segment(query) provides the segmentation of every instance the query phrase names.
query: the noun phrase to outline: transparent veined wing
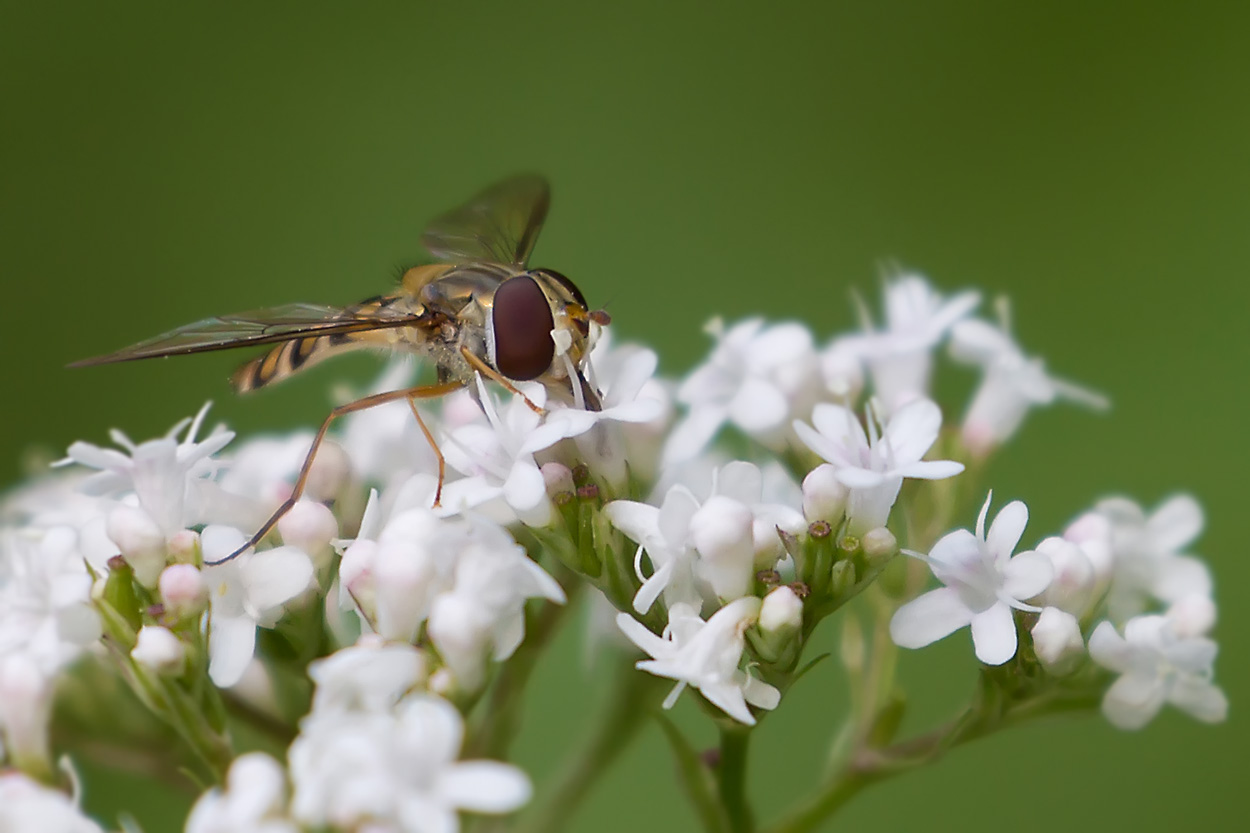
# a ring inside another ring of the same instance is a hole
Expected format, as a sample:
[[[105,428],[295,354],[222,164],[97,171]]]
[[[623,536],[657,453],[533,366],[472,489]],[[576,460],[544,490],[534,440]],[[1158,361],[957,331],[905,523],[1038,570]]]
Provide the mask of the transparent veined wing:
[[[419,316],[408,310],[392,309],[389,304],[396,299],[392,296],[376,299],[348,308],[297,303],[207,319],[189,324],[115,352],[70,363],[69,367],[81,367],[148,358],[195,353],[274,343],[305,337],[352,333],[407,326],[417,321]]]
[[[543,177],[531,174],[512,177],[487,188],[462,206],[439,217],[429,224],[422,236],[422,243],[435,257],[453,263],[486,261],[523,267],[527,263],[549,209],[550,196],[548,184]]]

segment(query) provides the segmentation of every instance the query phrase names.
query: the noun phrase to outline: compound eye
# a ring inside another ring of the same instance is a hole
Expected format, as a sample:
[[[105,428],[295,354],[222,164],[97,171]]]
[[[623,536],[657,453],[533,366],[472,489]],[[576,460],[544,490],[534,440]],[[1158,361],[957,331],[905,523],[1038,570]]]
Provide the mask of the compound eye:
[[[555,345],[551,333],[554,327],[554,321],[549,302],[536,281],[528,275],[520,275],[508,279],[499,286],[494,295],[490,322],[495,366],[505,377],[520,381],[533,380],[548,370],[555,355]]]

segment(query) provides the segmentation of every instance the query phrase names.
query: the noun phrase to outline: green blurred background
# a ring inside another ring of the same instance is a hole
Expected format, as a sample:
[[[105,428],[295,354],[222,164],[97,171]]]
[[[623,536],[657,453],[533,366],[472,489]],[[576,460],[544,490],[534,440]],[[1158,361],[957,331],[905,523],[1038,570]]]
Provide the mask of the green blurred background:
[[[708,347],[699,327],[712,313],[803,318],[822,338],[853,323],[847,289],[856,285],[875,297],[879,264],[892,259],[922,269],[948,290],[973,285],[1014,299],[1017,335],[1055,370],[1109,393],[1116,405],[1107,417],[1061,408],[1035,415],[990,472],[998,496],[1025,498],[1034,512],[1027,541],[1051,532],[1099,496],[1122,490],[1152,505],[1174,489],[1193,490],[1208,508],[1209,526],[1197,549],[1214,564],[1222,607],[1220,680],[1233,701],[1229,724],[1211,729],[1168,712],[1141,734],[1120,734],[1095,717],[1032,727],[963,748],[941,763],[864,794],[841,817],[847,829],[956,828],[966,831],[1241,829],[1244,812],[1246,650],[1250,621],[1238,600],[1250,574],[1237,518],[1244,520],[1250,246],[1250,5],[1234,3],[838,3],[793,5],[524,3],[338,4],[4,3],[0,15],[0,251],[4,402],[0,476],[11,483],[31,456],[55,454],[76,437],[102,442],[111,425],[148,438],[212,397],[216,416],[247,432],[314,424],[335,381],[371,379],[370,359],[345,359],[256,398],[235,399],[224,380],[238,357],[219,355],[68,372],[65,362],[113,349],[199,317],[296,300],[344,304],[386,289],[398,266],[418,257],[421,224],[502,174],[533,169],[551,177],[556,201],[535,260],[571,274],[594,303],[608,303],[620,334],[655,344],[672,374],[692,365]],[[845,706],[830,662],[802,683],[760,731],[754,759],[753,795],[766,818],[803,793],[823,758],[817,744]],[[651,725],[577,817],[576,830],[690,829],[658,729]],[[542,670],[518,760],[540,778],[585,711],[579,641],[570,635]],[[974,674],[965,637],[904,658],[919,727],[960,703]],[[96,810],[154,800],[127,782],[96,776],[86,798]],[[176,825],[159,807],[143,815],[150,833]],[[677,713],[696,733],[707,729],[687,702]]]

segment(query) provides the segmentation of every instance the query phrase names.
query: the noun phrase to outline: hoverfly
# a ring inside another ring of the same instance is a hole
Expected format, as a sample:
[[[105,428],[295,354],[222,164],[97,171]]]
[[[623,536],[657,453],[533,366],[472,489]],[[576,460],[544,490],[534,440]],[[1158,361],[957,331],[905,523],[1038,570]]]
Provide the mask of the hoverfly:
[[[607,325],[607,313],[590,309],[579,288],[559,271],[543,268],[528,269],[527,263],[549,208],[549,188],[543,177],[523,174],[500,182],[430,223],[420,239],[439,262],[407,269],[397,291],[344,308],[298,303],[202,320],[113,353],[72,363],[75,367],[269,344],[277,345],[241,366],[230,378],[237,392],[248,392],[282,380],[322,360],[344,352],[370,348],[412,353],[431,361],[438,377],[435,383],[375,394],[334,408],[321,425],[302,464],[290,496],[243,546],[217,563],[229,560],[258,543],[300,499],[316,454],[332,422],[340,416],[393,401],[406,400],[438,460],[437,506],[445,474],[445,461],[417,408],[417,400],[440,397],[469,385],[479,373],[520,396],[514,381],[538,381],[558,400],[597,411],[601,400],[585,374],[592,325]],[[542,411],[526,398],[531,409]]]

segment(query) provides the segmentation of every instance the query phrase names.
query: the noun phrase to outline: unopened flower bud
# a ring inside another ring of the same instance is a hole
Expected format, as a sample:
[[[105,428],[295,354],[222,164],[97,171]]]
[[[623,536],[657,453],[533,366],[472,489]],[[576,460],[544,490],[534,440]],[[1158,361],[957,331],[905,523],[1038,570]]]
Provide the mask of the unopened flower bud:
[[[575,488],[571,469],[559,462],[549,462],[542,465],[540,469],[542,474],[548,495],[554,497],[559,494],[573,492]]]
[[[10,763],[28,772],[51,772],[48,726],[52,707],[52,683],[32,658],[21,652],[16,652],[0,659],[0,733]]]
[[[440,668],[430,675],[428,686],[431,692],[440,696],[448,698],[452,697],[455,693],[457,688],[455,678],[451,671],[446,668]]]
[[[762,602],[758,623],[760,629],[767,635],[787,639],[801,627],[803,606],[800,597],[788,586],[782,585],[769,592]]]
[[[200,559],[200,553],[199,534],[193,530],[181,530],[169,538],[167,545],[167,551],[169,563],[186,564],[198,564]]]
[[[1035,653],[1044,668],[1052,674],[1061,675],[1072,671],[1085,652],[1085,646],[1078,621],[1072,614],[1053,606],[1044,608],[1031,632],[1033,640]]]
[[[186,620],[196,617],[208,607],[208,590],[202,574],[197,568],[189,564],[175,564],[168,567],[161,573],[158,583],[158,589],[164,604],[166,613],[179,620]]]
[[[1200,593],[1191,593],[1174,602],[1167,610],[1165,615],[1170,620],[1177,635],[1182,638],[1189,638],[1203,636],[1214,626],[1217,616],[1216,605],[1210,597]]]
[[[338,536],[338,523],[332,511],[325,505],[316,501],[300,500],[278,522],[278,530],[284,544],[296,547],[308,555],[317,568],[327,566],[334,553],[331,541]]]
[[[1063,535],[1065,539],[1078,545],[1090,562],[1096,579],[1101,581],[1109,577],[1114,566],[1114,557],[1111,521],[1099,512],[1090,512],[1081,516],[1066,528]]]
[[[351,480],[352,468],[350,459],[343,447],[331,440],[326,440],[321,444],[313,461],[305,486],[304,494],[316,502],[326,502],[336,500],[343,492]]]
[[[184,666],[186,651],[185,645],[170,631],[164,627],[148,625],[140,628],[136,645],[131,652],[131,657],[138,663],[160,674],[175,675],[181,672]]]
[[[1094,590],[1095,578],[1093,566],[1080,545],[1064,538],[1049,537],[1037,544],[1036,551],[1046,556],[1052,564],[1054,579],[1040,597],[1042,604],[1057,607],[1079,617],[1085,614]]]
[[[875,566],[892,557],[899,552],[897,540],[893,533],[886,527],[879,527],[866,532],[860,539],[861,548],[869,564]]]
[[[831,524],[836,524],[843,518],[850,490],[836,478],[834,466],[826,463],[815,467],[805,478],[802,484],[803,506],[804,517],[811,523],[818,521],[825,521]]]
[[[690,522],[690,538],[701,557],[700,564],[701,572],[719,598],[726,601],[742,597],[749,592],[754,571],[754,555],[753,516],[751,510],[742,503],[724,496],[713,496],[696,511]]]
[[[106,522],[106,533],[120,551],[135,573],[136,580],[145,587],[153,588],[166,562],[166,543],[163,533],[152,518],[141,508],[121,504],[109,512]]]
[[[487,641],[490,635],[489,628],[492,622],[483,621],[481,605],[455,592],[438,596],[431,609],[427,629],[430,640],[455,677],[458,688],[467,691],[476,691],[484,681]]]

